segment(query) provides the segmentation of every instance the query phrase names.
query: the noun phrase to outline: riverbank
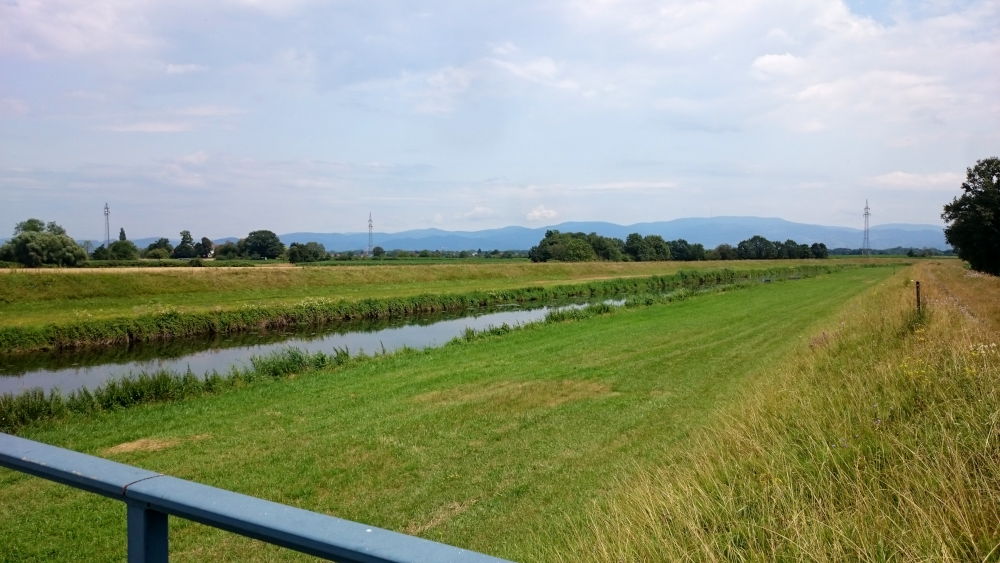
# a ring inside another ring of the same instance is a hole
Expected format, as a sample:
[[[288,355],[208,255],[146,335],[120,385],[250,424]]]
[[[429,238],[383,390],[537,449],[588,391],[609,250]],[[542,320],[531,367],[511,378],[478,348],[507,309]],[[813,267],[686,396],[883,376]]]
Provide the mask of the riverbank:
[[[415,314],[468,309],[508,303],[546,302],[564,299],[667,292],[680,287],[698,287],[754,280],[809,276],[858,266],[839,262],[814,262],[766,267],[762,263],[743,270],[723,269],[677,270],[670,275],[633,276],[562,285],[550,284],[516,288],[498,288],[461,293],[424,294],[375,299],[371,298],[353,300],[309,297],[296,302],[262,303],[231,308],[184,310],[169,308],[153,313],[142,313],[110,318],[84,318],[40,325],[0,326],[0,348],[9,353],[112,345],[205,335],[228,334],[251,330],[263,330],[291,326],[316,326],[342,320],[399,318]]]
[[[105,269],[101,270],[71,269],[61,273],[45,269],[11,271],[0,277],[0,327],[35,326],[156,314],[167,310],[187,313],[265,305],[290,305],[311,298],[351,301],[406,297],[424,294],[453,294],[584,283],[609,279],[674,274],[681,270],[723,269],[746,270],[807,264],[827,264],[834,261],[772,261],[692,262],[488,263],[315,267],[290,267],[286,264],[251,268],[171,268],[160,271]],[[883,260],[870,260],[871,263],[888,263]]]

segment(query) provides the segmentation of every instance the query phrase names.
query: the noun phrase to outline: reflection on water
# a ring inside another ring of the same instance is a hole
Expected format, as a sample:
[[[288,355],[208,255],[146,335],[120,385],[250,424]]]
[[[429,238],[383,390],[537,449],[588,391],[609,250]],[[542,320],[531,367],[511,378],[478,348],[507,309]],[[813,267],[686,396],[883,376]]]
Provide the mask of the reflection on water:
[[[266,355],[284,348],[293,347],[312,352],[330,352],[336,349],[347,349],[352,355],[390,352],[404,347],[421,348],[439,346],[464,333],[466,329],[482,330],[491,326],[523,324],[543,320],[549,311],[583,305],[571,304],[562,306],[469,313],[465,312],[380,322],[372,321],[345,323],[308,331],[272,331],[138,344],[95,350],[35,354],[0,358],[0,393],[19,393],[31,388],[58,389],[66,393],[81,388],[92,389],[110,379],[118,379],[133,374],[164,370],[183,372],[189,369],[199,376],[213,371],[226,372],[233,366],[246,367],[252,356]]]

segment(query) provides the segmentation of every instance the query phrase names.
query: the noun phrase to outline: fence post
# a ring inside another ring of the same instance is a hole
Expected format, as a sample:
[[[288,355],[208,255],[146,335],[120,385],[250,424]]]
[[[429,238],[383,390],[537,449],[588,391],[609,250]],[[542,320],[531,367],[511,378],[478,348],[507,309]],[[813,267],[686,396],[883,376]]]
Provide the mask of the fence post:
[[[921,283],[920,281],[915,281],[916,303],[916,309],[918,313],[921,311],[921,295],[920,291]]]
[[[168,537],[167,514],[150,508],[146,503],[126,502],[127,508],[127,554],[129,563],[168,563]]]

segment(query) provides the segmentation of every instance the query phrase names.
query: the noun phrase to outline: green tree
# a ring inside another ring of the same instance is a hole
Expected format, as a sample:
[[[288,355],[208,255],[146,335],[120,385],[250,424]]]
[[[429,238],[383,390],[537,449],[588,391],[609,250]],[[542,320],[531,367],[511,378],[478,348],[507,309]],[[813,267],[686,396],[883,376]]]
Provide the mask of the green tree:
[[[375,258],[377,258],[381,259],[385,254],[385,249],[380,246],[376,246],[372,249],[372,253]]]
[[[219,260],[228,260],[240,258],[240,253],[238,245],[228,241],[215,248],[215,258]]]
[[[775,243],[767,239],[760,235],[756,235],[748,239],[740,242],[737,247],[737,254],[740,259],[773,259],[777,257],[778,253]]]
[[[649,247],[648,241],[638,233],[630,233],[624,242],[624,253],[635,261],[643,261],[650,260],[653,252]]]
[[[810,253],[812,258],[822,259],[826,259],[829,255],[829,251],[824,243],[814,243],[809,247]]]
[[[625,259],[624,248],[624,243],[621,239],[610,237],[606,237],[593,233],[587,234],[587,240],[600,260],[613,261],[621,261]],[[493,251],[498,254],[498,251]]]
[[[86,261],[87,257],[86,252],[73,240],[65,234],[57,234],[49,232],[29,231],[24,231],[14,237],[0,248],[0,260],[16,262],[28,267],[37,267],[45,265],[70,266],[76,266]]]
[[[165,259],[170,258],[170,253],[166,249],[160,248],[154,248],[150,250],[146,250],[143,254],[143,257],[149,259]]]
[[[136,260],[139,256],[139,251],[135,244],[127,240],[119,240],[112,243],[108,248],[109,258],[113,260]]]
[[[189,230],[183,230],[179,232],[181,239],[179,244],[173,249],[172,257],[178,259],[184,259],[196,257],[197,253],[193,243],[193,238]]]
[[[118,239],[120,241],[126,241],[127,237],[124,228],[120,228],[120,231]]]
[[[964,193],[945,206],[941,217],[948,223],[945,229],[945,237],[947,242],[954,247],[959,257],[969,263],[972,269],[994,275],[1000,275],[1000,159],[992,157],[977,161],[974,167],[967,169],[967,176],[961,187]]]
[[[719,260],[733,260],[737,259],[737,254],[735,248],[728,244],[721,244],[716,247],[715,252]]]
[[[649,235],[645,237],[646,245],[650,252],[650,260],[663,261],[672,259],[672,251],[671,244],[664,240],[662,236],[658,235]]]
[[[162,250],[165,254],[164,258],[168,257],[173,251],[173,246],[167,238],[161,237],[156,241],[148,245],[146,249],[146,256],[149,257],[149,252],[156,250]]]
[[[35,218],[30,218],[16,224],[14,231],[14,235],[16,235],[27,232],[43,232],[45,229],[45,224],[42,220]]]
[[[87,254],[73,239],[66,235],[66,231],[60,226],[53,222],[46,224],[39,219],[31,218],[16,225],[14,231],[15,236],[0,247],[0,260],[16,262],[29,267],[36,267],[44,265],[73,266],[86,262]]]
[[[288,256],[289,262],[296,263],[322,261],[328,259],[328,252],[322,244],[317,242],[308,242],[304,244],[298,243],[292,243],[288,249]]]
[[[558,261],[593,261],[598,259],[597,253],[588,241],[588,237],[582,233],[562,233],[557,230],[548,230],[540,243],[529,251],[529,257],[533,262]]]
[[[285,248],[276,234],[268,230],[259,230],[249,233],[247,237],[241,241],[246,251],[241,253],[253,259],[273,259],[278,257],[284,252]]]
[[[697,259],[695,252],[691,244],[684,239],[677,239],[669,242],[669,245],[672,259],[680,261],[692,261]]]
[[[199,243],[194,244],[196,255],[202,258],[209,258],[213,253],[214,248],[214,244],[210,239],[206,237],[202,237]]]
[[[108,248],[102,244],[95,249],[90,257],[95,260],[110,260],[110,254]]]

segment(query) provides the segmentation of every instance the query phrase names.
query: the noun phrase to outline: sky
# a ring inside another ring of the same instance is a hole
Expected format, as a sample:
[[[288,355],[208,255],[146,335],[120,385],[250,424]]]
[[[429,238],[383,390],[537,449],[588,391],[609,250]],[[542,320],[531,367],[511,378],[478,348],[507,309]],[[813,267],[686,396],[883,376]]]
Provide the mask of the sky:
[[[873,223],[941,224],[941,207],[959,194],[967,166],[1000,152],[1000,0],[747,0],[400,1],[222,0],[0,0],[0,238],[28,216],[58,222],[77,239],[104,239],[104,204],[109,203],[112,235],[125,228],[129,238],[170,236],[186,228],[196,237],[242,236],[257,228],[281,232],[366,232],[370,212],[377,232],[419,229],[475,230],[513,225],[536,227],[568,221],[640,222],[727,215],[777,217],[799,222],[858,227],[868,199]]]

